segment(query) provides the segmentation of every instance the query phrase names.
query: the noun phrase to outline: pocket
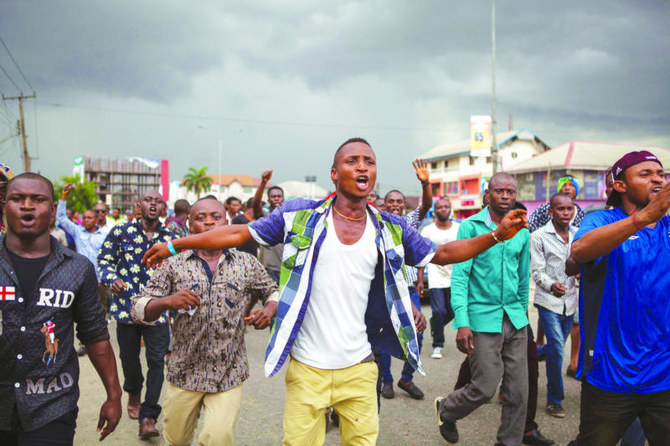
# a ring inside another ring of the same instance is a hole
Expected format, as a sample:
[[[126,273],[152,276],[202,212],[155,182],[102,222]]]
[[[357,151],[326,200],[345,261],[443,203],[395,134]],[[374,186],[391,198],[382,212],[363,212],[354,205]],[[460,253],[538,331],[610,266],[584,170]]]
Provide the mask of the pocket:
[[[296,235],[291,236],[288,242],[284,246],[284,250],[282,262],[282,266],[290,270],[302,268],[306,261],[310,247],[312,243],[312,239],[307,237],[295,234]]]

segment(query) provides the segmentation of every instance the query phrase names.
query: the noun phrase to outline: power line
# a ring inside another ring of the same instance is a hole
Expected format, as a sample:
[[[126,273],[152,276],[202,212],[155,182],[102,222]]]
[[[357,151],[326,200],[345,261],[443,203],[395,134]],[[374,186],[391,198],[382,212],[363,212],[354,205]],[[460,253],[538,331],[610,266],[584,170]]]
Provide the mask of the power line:
[[[21,89],[12,78],[1,64],[0,63],[0,68],[17,90],[18,92],[19,90],[20,93]]]
[[[31,84],[14,58],[8,47],[6,45],[3,39],[0,36],[0,42],[7,52],[10,58],[18,70],[24,80],[28,85],[34,94],[35,90]]]
[[[359,128],[383,130],[419,131],[432,132],[441,132],[445,129],[439,128],[419,128],[395,126],[383,126],[352,124],[338,124],[314,123],[291,121],[285,121],[265,120],[236,118],[207,115],[195,115],[137,110],[96,107],[73,105],[58,103],[53,103],[39,102],[40,105],[59,108],[67,108],[107,112],[133,114],[196,120],[221,120],[246,123],[255,124],[280,125],[311,127],[346,128],[350,128],[354,127]]]

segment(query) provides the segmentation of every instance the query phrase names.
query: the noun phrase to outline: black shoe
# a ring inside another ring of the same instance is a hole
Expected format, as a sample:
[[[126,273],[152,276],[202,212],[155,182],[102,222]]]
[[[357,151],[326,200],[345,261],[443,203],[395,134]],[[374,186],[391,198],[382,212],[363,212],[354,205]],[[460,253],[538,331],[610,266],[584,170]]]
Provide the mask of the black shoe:
[[[424,397],[424,393],[412,382],[406,382],[402,380],[399,380],[397,386],[401,389],[408,393],[413,399],[422,400]]]
[[[563,409],[561,405],[549,404],[547,404],[546,408],[546,412],[550,415],[557,418],[563,418],[567,415],[566,414],[565,410]]]
[[[459,438],[456,422],[448,422],[442,420],[439,411],[440,404],[444,398],[440,397],[435,399],[434,406],[437,417],[439,430],[442,437],[449,443],[454,444],[458,442]]]
[[[523,436],[522,443],[528,445],[550,446],[555,444],[555,442],[543,436],[540,431],[536,429],[529,434]]]
[[[381,392],[382,397],[386,399],[393,399],[394,397],[394,392],[392,384],[392,382],[388,382],[383,384]]]

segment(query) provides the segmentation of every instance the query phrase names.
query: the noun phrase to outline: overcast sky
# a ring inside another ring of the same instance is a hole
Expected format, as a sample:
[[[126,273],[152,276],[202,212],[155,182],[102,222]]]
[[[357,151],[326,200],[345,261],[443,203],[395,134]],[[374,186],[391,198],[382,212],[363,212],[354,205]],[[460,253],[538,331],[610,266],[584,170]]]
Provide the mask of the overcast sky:
[[[73,158],[82,155],[119,157],[138,156],[170,159],[171,180],[179,179],[191,167],[208,166],[211,173],[217,173],[219,139],[223,147],[222,173],[259,175],[264,169],[275,168],[275,183],[316,174],[319,184],[331,190],[329,171],[335,147],[353,135],[367,138],[378,155],[380,192],[396,187],[411,195],[420,192],[410,161],[437,145],[469,139],[469,116],[491,113],[491,1],[306,1],[302,0],[252,1],[33,1],[3,0],[0,4],[0,35],[37,93],[37,100],[25,101],[29,151],[40,158],[32,166],[53,179],[71,172]],[[526,127],[552,146],[574,139],[657,145],[670,149],[670,7],[667,1],[608,0],[537,2],[507,0],[497,2],[497,60],[498,130],[507,129],[508,114],[513,114],[515,128]],[[16,101],[5,101],[0,108],[0,141],[11,134],[18,111]],[[0,159],[22,172],[18,138],[0,144]],[[1,46],[0,63],[25,94],[31,92]],[[1,71],[0,92],[9,97],[19,92]]]

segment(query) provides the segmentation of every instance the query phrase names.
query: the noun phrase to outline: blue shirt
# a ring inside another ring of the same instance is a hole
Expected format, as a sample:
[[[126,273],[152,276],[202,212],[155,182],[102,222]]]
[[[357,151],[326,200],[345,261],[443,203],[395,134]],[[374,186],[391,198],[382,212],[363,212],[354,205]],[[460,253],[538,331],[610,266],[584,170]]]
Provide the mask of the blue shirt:
[[[152,276],[154,270],[142,263],[143,254],[153,245],[170,241],[174,236],[163,224],[159,225],[151,240],[147,238],[140,219],[135,219],[131,222],[113,227],[102,245],[98,258],[98,265],[101,281],[109,285],[119,279],[124,281],[126,288],[119,296],[114,296],[110,308],[110,313],[119,323],[134,324],[131,314],[131,298],[139,294]],[[164,312],[155,323],[160,324],[168,323],[167,312]]]
[[[78,225],[67,218],[66,211],[66,201],[59,200],[57,208],[57,220],[62,229],[74,239],[77,252],[91,261],[94,267],[98,281],[100,281],[99,274],[97,268],[97,258],[99,250],[103,243],[107,234],[98,228],[92,233],[88,232],[83,226]]]
[[[645,228],[637,232],[607,255],[582,265],[579,309],[581,342],[578,377],[585,376],[589,383],[603,390],[621,393],[640,394],[670,390],[670,275],[667,270],[670,263],[670,217],[665,216],[652,228]],[[593,229],[607,225],[628,217],[620,208],[594,212],[587,215],[575,237],[576,241]]]
[[[266,352],[265,373],[269,376],[274,375],[287,359],[301,326],[310,298],[313,270],[328,229],[326,219],[334,201],[333,197],[320,201],[297,199],[289,201],[274,210],[270,215],[249,224],[249,230],[254,239],[264,247],[284,243],[279,286],[280,294],[275,323]],[[374,351],[380,351],[406,360],[422,374],[415,326],[412,313],[410,296],[405,278],[405,263],[420,267],[425,266],[435,254],[436,245],[408,226],[404,218],[386,213],[380,214],[374,207],[367,205],[368,217],[372,219],[376,233],[375,240],[379,259],[370,288],[365,320],[368,337]]]

